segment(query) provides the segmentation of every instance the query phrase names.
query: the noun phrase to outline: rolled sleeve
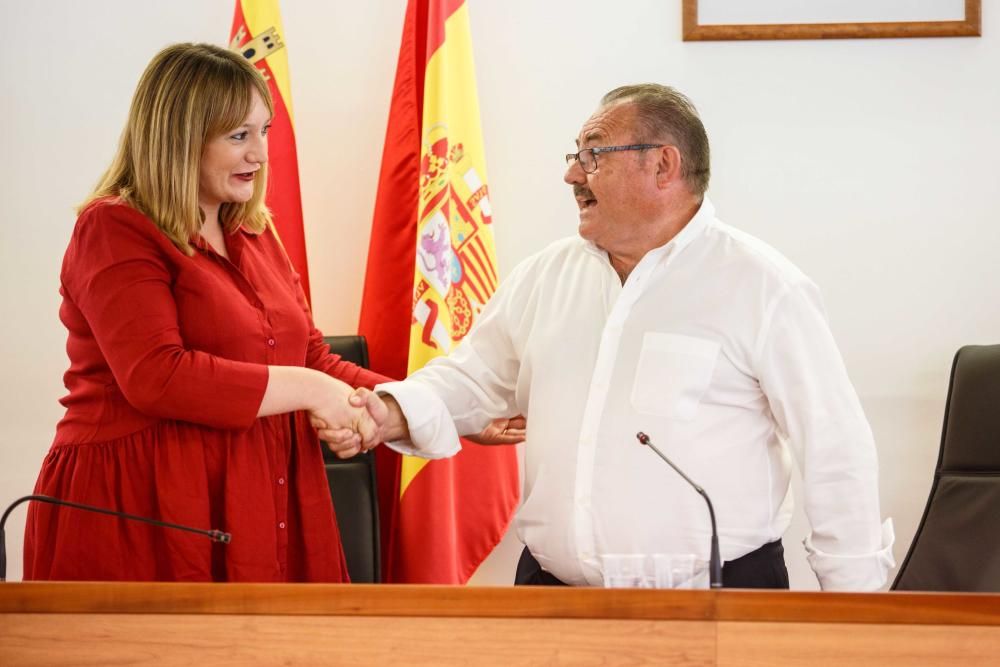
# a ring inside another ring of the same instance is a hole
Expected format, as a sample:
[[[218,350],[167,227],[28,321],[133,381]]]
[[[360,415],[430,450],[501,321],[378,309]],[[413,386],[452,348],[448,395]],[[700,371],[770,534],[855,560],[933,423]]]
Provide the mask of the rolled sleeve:
[[[814,546],[811,538],[807,537],[803,543],[807,552],[807,559],[818,579],[823,590],[842,591],[871,591],[880,589],[884,586],[888,578],[887,574],[895,565],[892,549],[895,539],[892,519],[887,519],[881,525],[881,548],[873,552],[854,555],[833,554],[827,553]]]

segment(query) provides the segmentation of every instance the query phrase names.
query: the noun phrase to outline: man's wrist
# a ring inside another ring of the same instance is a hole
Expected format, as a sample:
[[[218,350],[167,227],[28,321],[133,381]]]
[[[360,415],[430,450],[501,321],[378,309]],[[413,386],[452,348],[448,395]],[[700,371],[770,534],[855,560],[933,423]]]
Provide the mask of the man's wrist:
[[[397,401],[391,394],[385,393],[380,393],[379,396],[385,404],[388,411],[388,417],[382,427],[383,441],[390,442],[410,439],[408,423]]]

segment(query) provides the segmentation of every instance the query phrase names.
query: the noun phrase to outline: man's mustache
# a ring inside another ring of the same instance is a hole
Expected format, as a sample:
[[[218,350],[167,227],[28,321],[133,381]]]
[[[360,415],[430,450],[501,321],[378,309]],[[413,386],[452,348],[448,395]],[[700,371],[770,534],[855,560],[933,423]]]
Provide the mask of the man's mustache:
[[[587,188],[578,184],[573,186],[574,197],[578,199],[596,199],[591,191]]]

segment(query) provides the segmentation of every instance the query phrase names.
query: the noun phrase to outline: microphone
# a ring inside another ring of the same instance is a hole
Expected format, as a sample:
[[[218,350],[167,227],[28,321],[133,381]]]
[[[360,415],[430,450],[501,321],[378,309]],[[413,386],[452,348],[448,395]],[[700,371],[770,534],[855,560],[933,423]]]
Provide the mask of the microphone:
[[[157,520],[93,506],[67,501],[44,495],[30,495],[19,498],[8,507],[0,520],[0,582],[6,581],[6,555],[5,524],[13,509],[24,502],[35,501],[84,510],[118,517],[141,522],[161,527],[182,530],[206,536],[214,542],[229,544],[232,538],[230,533],[214,529],[206,530]]]
[[[654,445],[648,435],[641,431],[636,434],[637,440],[643,445],[648,446],[702,496],[706,501],[710,515],[712,532],[709,571],[711,588],[722,588],[722,568],[714,508],[706,492],[683,472]]]

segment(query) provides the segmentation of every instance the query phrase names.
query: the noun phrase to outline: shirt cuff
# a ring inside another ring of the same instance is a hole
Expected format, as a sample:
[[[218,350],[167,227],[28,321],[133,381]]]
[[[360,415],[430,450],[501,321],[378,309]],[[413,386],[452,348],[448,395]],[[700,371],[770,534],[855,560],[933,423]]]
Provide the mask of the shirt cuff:
[[[895,566],[892,550],[894,539],[894,532],[892,520],[887,518],[881,527],[881,548],[873,553],[854,555],[841,555],[825,553],[814,546],[810,537],[806,538],[803,543],[808,554],[807,559],[818,579],[822,590],[859,591],[871,591],[880,589],[887,581],[889,570]]]
[[[390,394],[399,405],[407,422],[410,436],[410,440],[400,440],[384,443],[400,454],[432,459],[446,458],[457,454],[461,449],[457,430],[444,402],[431,390],[411,381],[381,383],[375,386],[376,394]]]

